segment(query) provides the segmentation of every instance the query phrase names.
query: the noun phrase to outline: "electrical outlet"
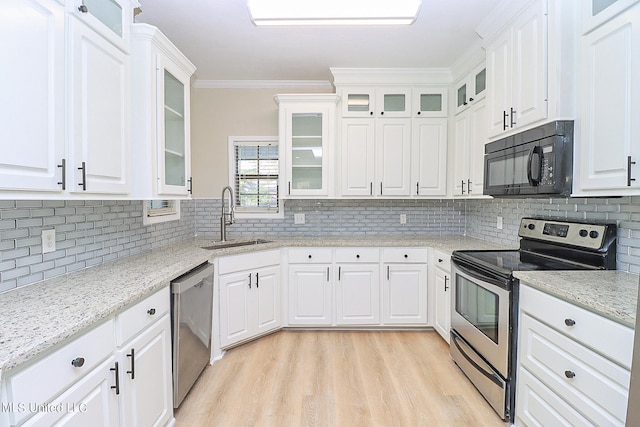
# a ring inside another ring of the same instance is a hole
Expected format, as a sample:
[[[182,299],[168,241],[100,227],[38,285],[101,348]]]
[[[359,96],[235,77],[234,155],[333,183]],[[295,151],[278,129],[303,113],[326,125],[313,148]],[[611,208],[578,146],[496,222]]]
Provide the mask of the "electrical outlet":
[[[55,229],[50,229],[46,230],[42,230],[42,254],[56,251],[55,250]]]
[[[306,220],[305,219],[305,214],[303,213],[297,213],[295,214],[294,215],[294,224],[301,225],[305,224]]]
[[[406,224],[407,222],[407,218],[406,214],[400,214],[400,224]]]
[[[502,230],[503,228],[503,217],[501,216],[497,216],[497,224],[496,222],[497,229]]]

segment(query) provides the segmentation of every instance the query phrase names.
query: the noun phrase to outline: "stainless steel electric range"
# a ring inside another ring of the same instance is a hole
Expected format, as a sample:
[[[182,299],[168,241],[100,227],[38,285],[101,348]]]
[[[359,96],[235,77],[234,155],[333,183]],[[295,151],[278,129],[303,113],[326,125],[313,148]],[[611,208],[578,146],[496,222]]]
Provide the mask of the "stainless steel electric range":
[[[522,218],[519,229],[520,245],[519,250],[479,251],[455,251],[452,255],[452,281],[453,285],[451,319],[451,356],[455,362],[503,419],[508,422],[515,413],[515,387],[518,297],[518,281],[513,275],[513,271],[615,269],[616,259],[616,225],[531,218]]]

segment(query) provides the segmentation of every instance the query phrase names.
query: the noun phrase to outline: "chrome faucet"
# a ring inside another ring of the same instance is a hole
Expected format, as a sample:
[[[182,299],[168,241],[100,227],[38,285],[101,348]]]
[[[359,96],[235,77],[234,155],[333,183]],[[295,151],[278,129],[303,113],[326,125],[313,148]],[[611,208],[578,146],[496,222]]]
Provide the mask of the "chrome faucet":
[[[233,190],[229,185],[223,188],[221,197],[222,201],[222,211],[220,219],[220,225],[221,241],[224,242],[226,241],[226,226],[231,225],[235,222],[234,205],[234,201]],[[225,191],[228,190],[229,194],[229,211],[225,213]]]

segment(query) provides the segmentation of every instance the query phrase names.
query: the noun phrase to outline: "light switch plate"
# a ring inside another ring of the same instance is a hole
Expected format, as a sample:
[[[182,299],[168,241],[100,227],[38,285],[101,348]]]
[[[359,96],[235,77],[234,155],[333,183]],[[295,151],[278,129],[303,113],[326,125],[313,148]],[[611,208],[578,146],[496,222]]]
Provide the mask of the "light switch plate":
[[[56,251],[55,250],[55,229],[49,229],[45,230],[42,230],[42,254]]]
[[[305,214],[303,213],[296,213],[298,214],[294,214],[294,224],[300,225],[305,224]]]
[[[502,230],[503,228],[503,217],[501,216],[497,216],[497,224],[496,222],[497,229]]]
[[[400,214],[400,224],[406,224],[407,222],[407,218],[406,214]]]

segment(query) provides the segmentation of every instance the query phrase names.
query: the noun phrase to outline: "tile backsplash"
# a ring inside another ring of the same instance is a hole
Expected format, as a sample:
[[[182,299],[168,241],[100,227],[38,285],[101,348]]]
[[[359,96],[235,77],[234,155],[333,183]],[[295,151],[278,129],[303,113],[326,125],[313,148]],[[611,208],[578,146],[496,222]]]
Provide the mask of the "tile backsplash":
[[[409,236],[417,234],[434,235],[466,235],[514,247],[518,245],[517,229],[521,216],[597,221],[612,221],[618,223],[617,269],[640,274],[640,197],[615,198],[443,200],[288,200],[284,202],[284,219],[238,219],[234,225],[228,227],[228,238],[239,238],[281,236],[341,236],[386,235]],[[142,201],[0,201],[0,292],[124,257],[197,235],[218,239],[221,202],[218,198],[181,201],[181,220],[147,226],[142,223]],[[56,228],[56,251],[42,255],[41,230],[48,228]],[[294,213],[304,213],[306,222],[303,226],[294,224]],[[503,216],[503,230],[498,230],[496,225],[497,216]],[[407,224],[400,224],[400,214],[406,215]]]

